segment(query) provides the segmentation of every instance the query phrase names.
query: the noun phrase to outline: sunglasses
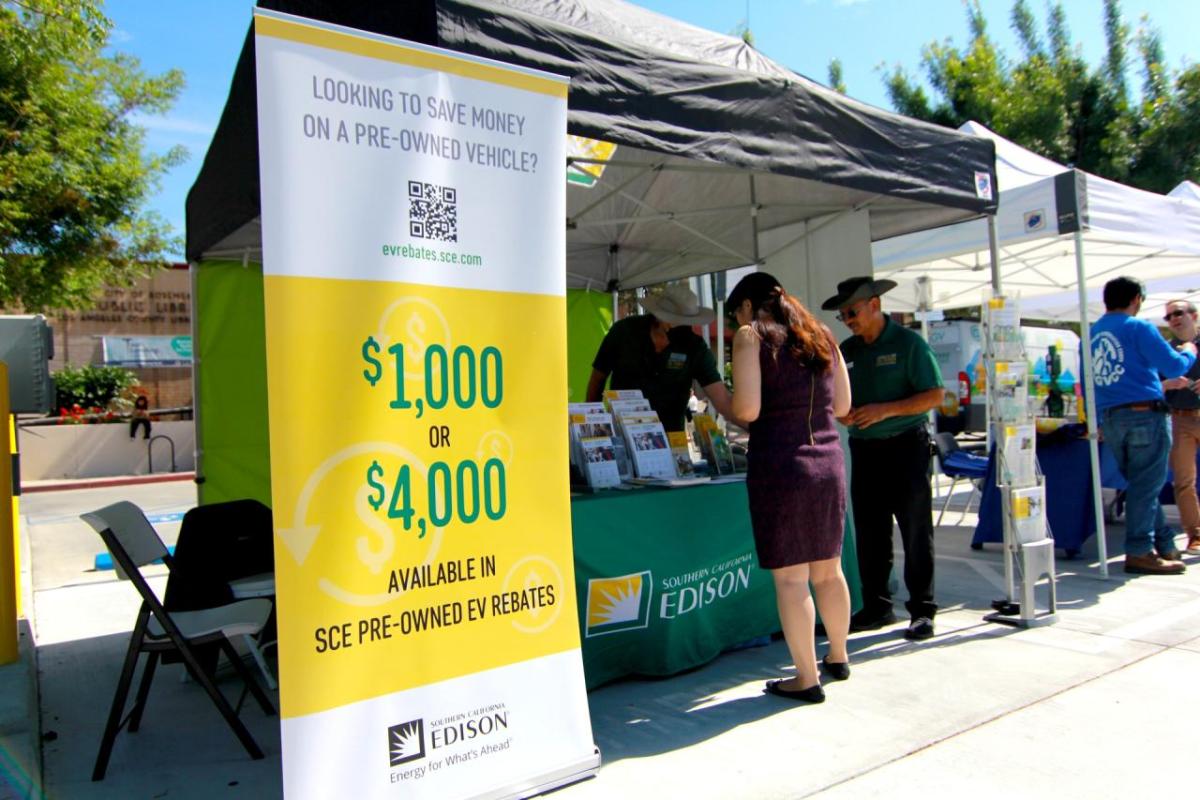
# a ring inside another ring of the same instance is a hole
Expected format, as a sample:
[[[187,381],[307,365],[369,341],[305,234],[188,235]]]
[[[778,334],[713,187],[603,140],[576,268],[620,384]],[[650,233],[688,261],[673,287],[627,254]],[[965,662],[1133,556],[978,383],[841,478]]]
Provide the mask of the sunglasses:
[[[1185,316],[1188,312],[1182,309],[1176,309],[1164,315],[1164,321],[1169,322],[1174,319]]]
[[[849,307],[844,311],[840,312],[836,315],[836,319],[843,322],[854,319],[861,313],[859,309],[863,303],[859,303],[854,306]]]

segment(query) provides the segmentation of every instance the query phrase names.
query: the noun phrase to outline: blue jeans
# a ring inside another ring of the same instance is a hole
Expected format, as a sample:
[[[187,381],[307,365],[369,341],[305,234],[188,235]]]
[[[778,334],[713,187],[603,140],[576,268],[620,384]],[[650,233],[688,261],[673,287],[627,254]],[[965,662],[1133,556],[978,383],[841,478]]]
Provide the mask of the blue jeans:
[[[1171,437],[1166,414],[1122,408],[1114,408],[1103,411],[1102,428],[1105,445],[1110,448],[1127,485],[1125,502],[1126,532],[1125,550],[1127,555],[1146,555],[1156,550],[1161,553],[1174,550],[1174,532],[1168,527],[1158,497],[1166,479]]]

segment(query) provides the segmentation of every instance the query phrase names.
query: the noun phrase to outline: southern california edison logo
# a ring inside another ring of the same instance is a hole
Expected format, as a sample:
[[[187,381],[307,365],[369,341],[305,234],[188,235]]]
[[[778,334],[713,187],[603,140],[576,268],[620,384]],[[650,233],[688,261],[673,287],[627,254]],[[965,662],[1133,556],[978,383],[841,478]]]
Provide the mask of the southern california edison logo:
[[[392,726],[388,727],[389,760],[390,766],[394,767],[425,757],[424,728],[424,722],[421,718]]]
[[[605,634],[648,627],[653,578],[650,570],[617,577],[590,579],[588,583],[587,610],[585,633],[588,638]]]

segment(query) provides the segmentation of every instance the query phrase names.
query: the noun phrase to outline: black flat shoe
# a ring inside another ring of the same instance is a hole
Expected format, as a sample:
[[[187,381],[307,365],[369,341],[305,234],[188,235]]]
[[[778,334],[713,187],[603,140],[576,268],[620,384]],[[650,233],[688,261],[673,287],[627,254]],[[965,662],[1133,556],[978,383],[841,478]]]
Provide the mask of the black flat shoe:
[[[825,694],[820,684],[801,690],[789,690],[782,688],[782,684],[788,679],[776,679],[767,681],[764,689],[766,693],[793,700],[812,704],[823,703],[825,699]]]
[[[843,681],[849,679],[851,672],[849,662],[830,662],[826,655],[820,663],[822,669],[832,680]]]

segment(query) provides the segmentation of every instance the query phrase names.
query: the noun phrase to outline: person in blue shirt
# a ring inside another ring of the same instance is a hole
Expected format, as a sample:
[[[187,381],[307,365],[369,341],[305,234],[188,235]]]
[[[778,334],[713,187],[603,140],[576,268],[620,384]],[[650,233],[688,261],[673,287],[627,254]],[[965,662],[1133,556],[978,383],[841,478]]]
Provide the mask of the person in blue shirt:
[[[1136,574],[1182,574],[1185,569],[1172,530],[1167,526],[1158,496],[1167,476],[1168,456],[1171,446],[1161,379],[1182,376],[1196,363],[1196,346],[1188,341],[1175,350],[1150,322],[1136,318],[1145,299],[1145,288],[1138,280],[1122,276],[1106,283],[1103,293],[1107,313],[1091,327],[1091,351],[1099,422],[1106,446],[1110,448],[1126,483],[1126,543],[1125,572]]]

